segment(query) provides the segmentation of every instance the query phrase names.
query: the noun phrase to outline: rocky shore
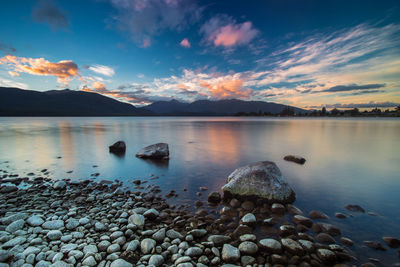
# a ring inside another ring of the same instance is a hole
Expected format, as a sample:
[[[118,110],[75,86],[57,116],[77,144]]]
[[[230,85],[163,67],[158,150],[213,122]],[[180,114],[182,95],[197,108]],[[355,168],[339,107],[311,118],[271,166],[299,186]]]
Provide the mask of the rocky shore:
[[[0,190],[0,267],[7,266],[102,266],[118,267],[141,266],[178,266],[182,267],[199,266],[334,266],[338,267],[351,266],[357,258],[350,249],[354,241],[341,235],[341,230],[333,225],[322,222],[329,217],[318,211],[313,211],[307,216],[297,207],[290,204],[268,203],[232,198],[221,201],[222,197],[218,192],[210,192],[209,203],[199,209],[193,214],[181,206],[177,207],[169,205],[165,197],[176,197],[176,192],[163,193],[157,185],[148,185],[138,180],[132,181],[135,185],[135,190],[129,191],[124,190],[121,183],[108,181],[94,182],[89,180],[78,182],[66,180],[53,181],[46,178],[35,178],[27,179],[9,177],[1,180]],[[398,239],[387,239],[394,246],[399,246]],[[217,210],[218,214],[211,213],[207,207]],[[262,231],[262,235],[256,234],[256,228]],[[362,266],[374,266],[371,262]]]

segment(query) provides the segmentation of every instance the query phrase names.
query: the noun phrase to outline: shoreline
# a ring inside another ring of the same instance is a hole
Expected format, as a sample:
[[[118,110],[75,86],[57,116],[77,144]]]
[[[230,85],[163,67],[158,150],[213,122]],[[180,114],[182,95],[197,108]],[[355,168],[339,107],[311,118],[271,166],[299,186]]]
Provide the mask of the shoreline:
[[[172,191],[166,194],[156,185],[144,184],[135,180],[137,192],[123,191],[121,183],[84,181],[76,182],[38,178],[32,179],[15,178],[7,180],[19,184],[22,180],[31,187],[21,188],[15,186],[1,187],[0,192],[1,214],[0,235],[1,253],[0,262],[14,263],[11,266],[59,266],[182,266],[234,266],[283,266],[287,265],[302,266],[348,266],[356,262],[356,255],[351,250],[352,240],[341,237],[341,242],[336,243],[335,238],[340,239],[340,229],[330,224],[317,222],[305,216],[300,209],[290,204],[265,204],[259,206],[248,200],[242,202],[237,199],[211,206],[220,212],[216,216],[199,205],[194,214],[186,210],[184,206],[175,207],[168,204],[166,199],[178,195]],[[256,227],[262,227],[269,237],[260,239],[253,233]],[[315,218],[324,218],[323,214],[317,214]]]

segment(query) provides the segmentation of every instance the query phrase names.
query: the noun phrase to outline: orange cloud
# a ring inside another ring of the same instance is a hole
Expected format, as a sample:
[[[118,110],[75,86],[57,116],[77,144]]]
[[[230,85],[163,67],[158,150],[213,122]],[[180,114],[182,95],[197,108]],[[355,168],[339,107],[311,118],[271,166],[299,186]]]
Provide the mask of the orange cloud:
[[[56,63],[50,62],[42,58],[29,58],[6,55],[0,59],[0,63],[6,63],[14,67],[13,74],[20,72],[27,73],[32,75],[51,76],[56,76],[59,83],[64,83],[66,86],[70,80],[75,77],[79,75],[78,67],[73,61],[69,60],[63,60]]]
[[[20,74],[16,72],[12,71],[8,71],[8,73],[12,76],[20,76]]]
[[[180,43],[181,46],[183,47],[190,48],[191,46],[191,45],[187,38],[184,38]]]
[[[212,97],[219,99],[234,98],[246,98],[250,96],[251,95],[251,91],[252,90],[243,88],[243,81],[239,79],[233,79],[229,80],[224,80],[214,83],[216,84],[211,84],[205,81],[200,81],[200,86],[201,86],[208,89]]]
[[[232,46],[238,44],[242,44],[247,43],[257,35],[257,31],[252,28],[252,22],[244,22],[243,24],[235,25],[230,24],[220,28],[218,33],[217,33],[213,42],[215,46],[226,46],[224,47]]]

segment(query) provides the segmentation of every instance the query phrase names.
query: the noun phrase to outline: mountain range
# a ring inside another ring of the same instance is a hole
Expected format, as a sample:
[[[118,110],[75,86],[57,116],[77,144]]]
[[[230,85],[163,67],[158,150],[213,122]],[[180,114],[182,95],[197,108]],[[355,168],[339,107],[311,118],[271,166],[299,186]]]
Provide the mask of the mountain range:
[[[238,113],[265,113],[278,114],[289,106],[270,102],[256,101],[247,101],[234,99],[224,100],[200,100],[190,103],[180,102],[176,100],[155,102],[149,105],[139,108],[127,103],[122,102],[106,96],[90,92],[78,91],[66,89],[62,90],[54,90],[42,92],[16,88],[0,87],[0,116],[152,116],[222,116],[234,115]],[[308,111],[295,107],[289,107],[296,113],[304,113]]]

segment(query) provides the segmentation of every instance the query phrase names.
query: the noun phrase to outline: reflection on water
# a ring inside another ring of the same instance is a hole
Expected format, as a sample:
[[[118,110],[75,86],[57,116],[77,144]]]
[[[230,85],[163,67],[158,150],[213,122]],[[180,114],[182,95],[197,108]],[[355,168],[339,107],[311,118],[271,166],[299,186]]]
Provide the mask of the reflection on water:
[[[205,200],[206,196],[196,196],[200,186],[205,186],[211,190],[219,190],[226,178],[235,168],[255,161],[266,160],[275,161],[297,194],[296,204],[307,213],[312,209],[318,209],[330,215],[330,222],[341,227],[345,235],[360,243],[364,240],[380,241],[383,235],[399,236],[400,230],[400,193],[398,195],[400,166],[400,121],[393,119],[301,119],[235,118],[170,118],[0,118],[0,168],[24,175],[33,171],[37,173],[42,169],[48,169],[55,178],[88,179],[94,173],[100,173],[99,179],[118,179],[131,187],[133,178],[150,179],[154,174],[160,178],[150,181],[159,185],[166,192],[172,189],[177,190],[182,200]],[[170,161],[152,161],[135,158],[135,154],[140,148],[157,142],[167,142],[170,147]],[[381,216],[356,215],[352,219],[339,220],[334,217],[335,212],[346,212],[343,207],[349,203],[362,205],[367,211],[377,212]],[[126,155],[120,157],[108,152],[108,146],[119,140],[124,140],[127,145]],[[297,154],[307,158],[304,167],[282,160],[286,154]],[[398,260],[395,251],[388,251],[385,256],[389,263]],[[356,249],[372,256],[379,252],[372,252],[356,245]]]

